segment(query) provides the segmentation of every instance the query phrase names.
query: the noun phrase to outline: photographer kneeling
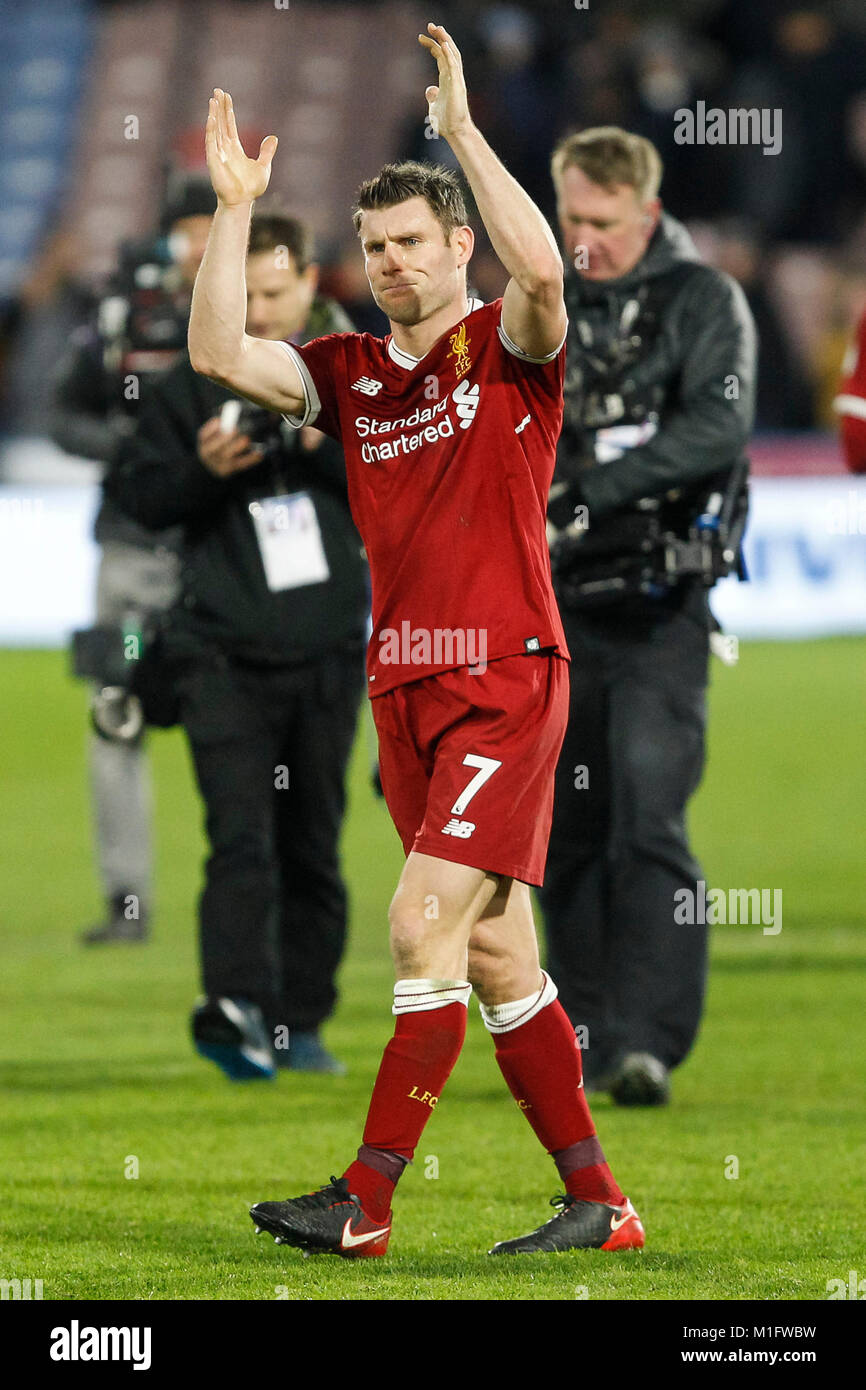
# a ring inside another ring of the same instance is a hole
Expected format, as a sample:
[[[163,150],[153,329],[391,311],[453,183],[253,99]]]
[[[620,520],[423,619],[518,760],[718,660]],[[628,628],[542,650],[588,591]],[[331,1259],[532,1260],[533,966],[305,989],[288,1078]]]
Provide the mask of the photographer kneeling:
[[[551,969],[572,1022],[581,1031],[586,1086],[609,1091],[622,1104],[662,1104],[669,1098],[669,1072],[689,1054],[703,1008],[707,955],[706,927],[675,923],[675,894],[684,888],[696,895],[701,873],[688,844],[684,812],[703,770],[708,653],[714,626],[706,595],[718,577],[740,567],[739,548],[747,505],[745,448],[752,422],[756,364],[755,329],[742,291],[729,277],[701,263],[685,227],[660,210],[661,160],[649,141],[609,126],[567,137],[554,152],[552,166],[564,252],[569,323],[564,419],[548,513],[555,585],[572,659],[570,720],[557,772],[554,817],[542,901]]]
[[[342,1071],[320,1042],[319,1029],[336,1002],[335,977],[346,938],[347,897],[338,862],[338,840],[344,809],[344,780],[363,689],[367,580],[361,544],[350,515],[342,450],[315,430],[291,431],[275,416],[244,402],[193,370],[187,356],[155,385],[106,488],[119,506],[150,527],[184,526],[182,591],[161,639],[204,803],[211,851],[199,909],[204,998],[192,1015],[196,1048],[234,1079],[273,1076],[276,1064],[299,1070]],[[302,342],[328,332],[352,331],[339,305],[316,298],[317,273],[306,228],[292,218],[263,215],[253,219],[247,262],[248,332],[258,337]]]

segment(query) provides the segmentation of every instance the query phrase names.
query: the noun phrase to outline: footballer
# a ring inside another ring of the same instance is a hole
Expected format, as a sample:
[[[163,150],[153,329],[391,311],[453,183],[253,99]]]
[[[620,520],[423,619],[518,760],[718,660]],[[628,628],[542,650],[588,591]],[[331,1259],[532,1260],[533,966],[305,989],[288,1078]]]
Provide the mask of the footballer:
[[[467,272],[474,241],[458,182],[448,170],[412,163],[388,166],[360,187],[354,219],[373,297],[390,321],[390,335],[333,334],[299,346],[247,336],[244,270],[252,204],[266,189],[278,139],[269,135],[253,160],[242,151],[230,96],[217,88],[209,104],[205,149],[218,205],[193,297],[188,343],[194,369],[302,427],[313,425],[343,443],[351,508],[371,566],[373,628],[367,659],[368,688],[379,739],[382,787],[407,857],[388,913],[394,967],[394,1033],[383,1054],[357,1158],[316,1192],[252,1207],[252,1220],[283,1244],[350,1257],[384,1256],[391,1233],[393,1191],[420,1140],[464,1043],[469,996],[474,989],[506,1084],[557,1168],[565,1188],[554,1217],[526,1236],[500,1241],[491,1254],[641,1247],[645,1237],[639,1217],[606,1164],[582,1086],[580,1047],[550,977],[540,969],[529,887],[541,884],[552,813],[554,772],[568,714],[568,654],[551,583],[544,516],[561,422],[566,326],[561,258],[546,220],[496,157],[471,119],[460,54],[445,29],[431,23],[420,41],[438,63],[438,85],[426,89],[431,127],[448,141],[464,172],[493,247],[510,277],[504,296],[488,305],[467,297]]]

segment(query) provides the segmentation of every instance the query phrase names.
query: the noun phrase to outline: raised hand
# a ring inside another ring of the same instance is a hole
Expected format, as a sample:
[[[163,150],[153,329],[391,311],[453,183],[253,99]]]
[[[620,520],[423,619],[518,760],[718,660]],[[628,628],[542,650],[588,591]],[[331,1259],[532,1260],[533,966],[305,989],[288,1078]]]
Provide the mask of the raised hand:
[[[431,23],[427,26],[429,36],[419,35],[419,41],[437,60],[439,85],[427,87],[425,94],[428,103],[429,119],[435,133],[447,139],[471,123],[467,93],[460,52],[453,40],[442,26]]]
[[[231,96],[220,89],[215,89],[209,103],[209,110],[205,134],[205,145],[208,168],[214,190],[221,204],[229,206],[247,203],[259,198],[266,190],[270,176],[272,160],[278,144],[277,136],[270,135],[262,141],[257,159],[251,159],[245,153],[239,140]]]

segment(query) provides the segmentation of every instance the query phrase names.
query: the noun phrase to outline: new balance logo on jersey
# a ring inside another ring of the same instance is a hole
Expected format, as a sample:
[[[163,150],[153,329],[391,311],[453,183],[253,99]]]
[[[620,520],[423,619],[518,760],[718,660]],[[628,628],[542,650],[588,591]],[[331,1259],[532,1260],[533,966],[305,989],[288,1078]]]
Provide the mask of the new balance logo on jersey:
[[[475,418],[479,402],[480,388],[478,384],[470,387],[468,380],[464,380],[454,389],[453,396],[461,428],[466,429],[470,427]]]
[[[368,396],[376,396],[379,391],[383,388],[383,383],[379,381],[362,375],[353,385],[353,389],[356,389]]]
[[[473,822],[465,821],[452,817],[440,833],[454,836],[458,838],[469,838],[477,826]]]

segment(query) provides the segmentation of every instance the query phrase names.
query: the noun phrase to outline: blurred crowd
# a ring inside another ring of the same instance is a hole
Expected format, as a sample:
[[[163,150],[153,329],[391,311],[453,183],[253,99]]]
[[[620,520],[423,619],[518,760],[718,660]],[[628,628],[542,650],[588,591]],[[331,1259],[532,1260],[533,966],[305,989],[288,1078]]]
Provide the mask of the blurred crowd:
[[[436,11],[467,57],[474,117],[511,171],[552,219],[554,208],[548,156],[557,138],[571,129],[616,124],[651,138],[664,159],[663,202],[688,225],[704,258],[735,276],[744,287],[760,332],[762,349],[757,424],[762,431],[833,428],[832,402],[845,350],[866,299],[866,10],[860,0],[798,4],[793,0],[668,0],[650,5],[633,0],[600,0],[493,4],[480,0],[445,0]],[[0,437],[39,436],[44,430],[47,367],[101,288],[81,272],[87,258],[66,221],[62,200],[35,245],[29,269],[0,307]],[[675,112],[701,102],[708,108],[765,108],[782,112],[782,149],[768,156],[760,146],[677,144]],[[346,234],[318,247],[325,290],[346,307],[359,328],[384,332],[384,323],[371,301],[348,217]],[[402,123],[394,130],[393,155],[453,163],[446,142],[429,139],[422,91],[405,99]],[[485,298],[500,293],[504,283],[498,263],[483,242],[474,262],[475,289]],[[188,148],[190,131],[177,130],[177,148]],[[418,6],[405,6],[408,31]],[[396,21],[405,7],[386,6]],[[310,207],[289,209],[309,217]]]

